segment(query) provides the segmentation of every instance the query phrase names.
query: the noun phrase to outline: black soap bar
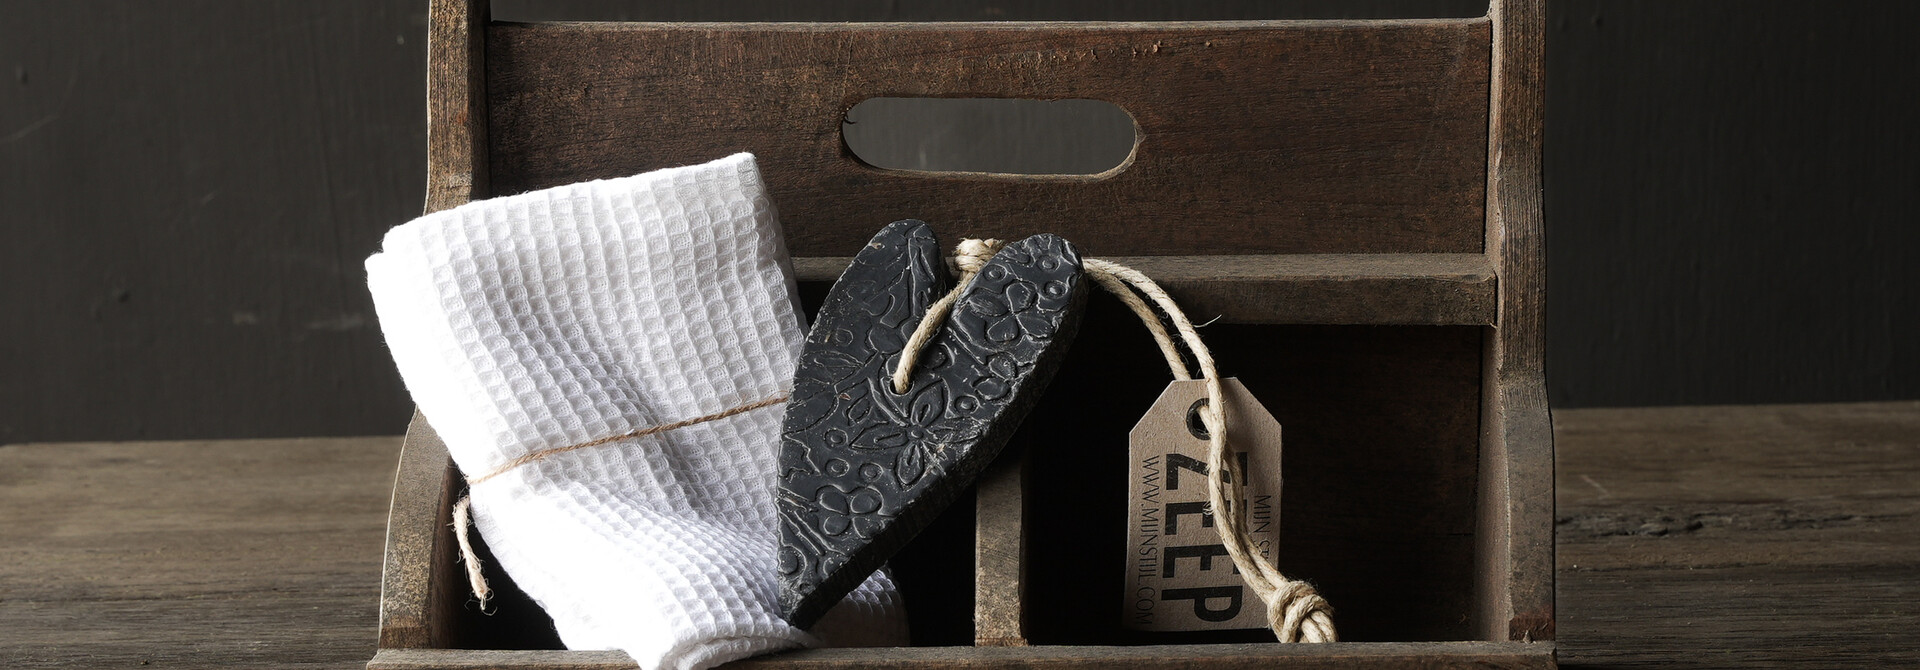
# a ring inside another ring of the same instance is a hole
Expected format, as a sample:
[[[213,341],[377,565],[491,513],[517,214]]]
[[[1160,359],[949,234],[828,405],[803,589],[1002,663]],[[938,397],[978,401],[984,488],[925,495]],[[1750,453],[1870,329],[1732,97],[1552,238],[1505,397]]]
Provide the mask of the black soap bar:
[[[806,340],[785,415],[777,502],[781,526],[779,602],[784,616],[795,626],[808,627],[908,542],[967,488],[1000,452],[1052,377],[1077,329],[1087,290],[1078,252],[1064,239],[1043,233],[1006,246],[977,274],[920,356],[906,393],[895,393],[891,376],[904,346],[927,310],[950,287],[938,242],[925,222],[909,220],[890,224],[871,240],[831,289]]]

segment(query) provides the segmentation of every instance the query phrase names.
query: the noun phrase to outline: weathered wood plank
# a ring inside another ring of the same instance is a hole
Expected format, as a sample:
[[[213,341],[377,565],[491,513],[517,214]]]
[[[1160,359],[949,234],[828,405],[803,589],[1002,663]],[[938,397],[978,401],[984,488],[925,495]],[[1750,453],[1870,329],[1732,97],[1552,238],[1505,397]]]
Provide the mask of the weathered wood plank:
[[[1920,402],[1866,404],[1602,409],[1555,412],[1554,423],[1558,440],[1560,647],[1564,661],[1582,667],[1899,667],[1920,665],[1912,634],[1920,624],[1920,506]]]
[[[446,647],[452,638],[450,600],[444,597],[454,569],[450,530],[439,520],[450,518],[455,473],[436,434],[417,410],[409,426],[408,446],[417,452],[403,459],[393,488],[380,607],[380,644],[382,648]],[[449,209],[489,194],[485,35],[489,19],[489,0],[430,0],[428,15],[428,65],[427,92],[428,164],[426,213]]]
[[[380,541],[399,438],[383,437],[294,440],[38,444],[0,447],[0,666],[15,670],[50,667],[349,667],[363,662],[375,650],[375,596],[381,567]]]
[[[1026,570],[1027,560],[1025,488],[1028,484],[1025,445],[1013,444],[1008,450],[1022,452],[1009,454],[989,469],[976,483],[975,500],[976,508],[974,622],[974,644],[981,646],[1024,646],[1028,644],[1026,628]]]
[[[1559,442],[1561,659],[1573,667],[1886,667],[1920,663],[1909,635],[1920,626],[1920,557],[1920,402],[1827,405],[1563,410],[1553,416]],[[381,534],[399,442],[385,438],[154,443],[17,445],[0,447],[0,664],[15,668],[129,665],[347,667],[362,665],[373,652]],[[422,651],[383,652],[381,663],[415,663]],[[607,652],[573,652],[579,657],[612,668]]]
[[[1363,668],[1452,669],[1529,669],[1553,667],[1553,646],[1549,643],[1440,642],[1436,643],[1388,643],[1171,645],[1138,647],[1075,646],[1003,647],[946,647],[806,650],[745,660],[721,667],[740,670],[823,669],[903,670],[925,668],[1045,668],[1053,670],[1127,668],[1260,668],[1345,670]],[[625,670],[636,666],[619,652],[494,651],[452,650],[382,650],[368,666],[369,670],[465,670],[530,668],[576,670]]]
[[[380,605],[380,646],[386,648],[448,647],[452,639],[449,589],[465,588],[455,575],[453,540],[449,525],[453,500],[463,486],[447,454],[444,444],[418,411],[410,424],[393,485],[388,519]]]
[[[1544,377],[1544,249],[1542,231],[1541,140],[1543,132],[1545,13],[1541,0],[1496,0],[1489,11],[1493,21],[1493,59],[1488,146],[1486,251],[1499,274],[1497,321],[1485,341],[1479,501],[1476,626],[1478,639],[1554,640],[1553,437]]]
[[[1496,275],[1487,257],[1479,254],[1333,254],[1110,257],[1106,259],[1139,270],[1166,288],[1195,322],[1207,322],[1218,316],[1222,323],[1307,324],[1351,324],[1492,325],[1496,310]],[[831,282],[851,260],[843,257],[795,257],[795,271],[801,281]]]
[[[1018,239],[1039,231],[1065,235],[1093,255],[1164,254],[1480,252],[1483,245],[1490,26],[1486,18],[1417,20],[1183,23],[696,24],[499,24],[488,30],[487,60],[493,185],[504,194],[697,162],[743,149],[757,153],[795,255],[850,256],[880,224],[910,216],[932,222],[946,240],[969,236]],[[855,103],[872,96],[1100,99],[1127,109],[1139,126],[1138,148],[1128,165],[1095,177],[1034,177],[879,170],[852,159],[840,133],[845,114]]]
[[[430,0],[428,22],[427,132],[428,138],[427,212],[445,210],[489,194],[488,165],[489,142],[487,122],[485,32],[489,14],[489,0]]]

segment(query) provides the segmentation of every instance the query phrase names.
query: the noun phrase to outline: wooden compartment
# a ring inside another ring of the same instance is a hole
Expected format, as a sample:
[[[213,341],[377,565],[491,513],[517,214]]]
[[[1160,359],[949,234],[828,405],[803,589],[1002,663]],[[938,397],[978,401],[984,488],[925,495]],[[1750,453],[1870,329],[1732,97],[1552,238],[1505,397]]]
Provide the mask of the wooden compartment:
[[[1227,375],[1239,377],[1286,426],[1281,569],[1315,583],[1334,605],[1342,643],[1280,645],[1268,633],[1130,634],[1118,629],[1126,432],[1168,381],[1144,329],[1109,296],[1096,296],[1068,362],[994,470],[893,562],[912,613],[915,648],[802,651],[742,661],[740,667],[1399,667],[1553,667],[1552,443],[1541,371],[1540,135],[1542,10],[1538,0],[1496,0],[1487,17],[1459,19],[1162,23],[751,24],[492,23],[481,0],[432,0],[429,211],[478,198],[755,152],[783,218],[806,300],[815,301],[873,229],[907,215],[931,221],[944,239],[1054,232],[1160,280],[1197,321],[1222,317],[1203,331]],[[543,615],[498,573],[499,614],[471,611],[447,521],[463,482],[431,428],[417,415],[406,442],[391,508],[376,668],[629,667],[624,653],[558,650]],[[1092,98],[1120,105],[1140,127],[1133,158],[1102,175],[1057,177],[882,171],[853,159],[839,133],[847,109],[874,96]],[[1082,564],[1087,554],[1116,556],[1111,570]]]

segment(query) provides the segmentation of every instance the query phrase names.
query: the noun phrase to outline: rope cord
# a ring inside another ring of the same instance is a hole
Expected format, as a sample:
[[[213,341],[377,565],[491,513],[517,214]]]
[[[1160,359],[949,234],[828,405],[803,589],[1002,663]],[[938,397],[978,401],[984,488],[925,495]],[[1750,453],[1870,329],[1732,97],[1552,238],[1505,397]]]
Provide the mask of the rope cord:
[[[1176,380],[1194,379],[1165,324],[1146,301],[1150,299],[1169,318],[1198,365],[1208,393],[1207,409],[1199,414],[1209,433],[1209,472],[1226,472],[1227,478],[1209,477],[1209,503],[1226,550],[1249,587],[1267,604],[1267,623],[1281,642],[1337,642],[1330,606],[1307,582],[1291,580],[1254,554],[1246,518],[1234,488],[1246,482],[1236,460],[1227,457],[1223,393],[1213,358],[1184,312],[1155,282],[1129,267],[1098,259],[1083,259],[1083,267],[1095,282],[1121,300],[1147,326]],[[997,240],[962,240],[951,262],[961,277],[952,290],[930,307],[905,346],[892,380],[898,393],[907,391],[913,366],[965,288],[1004,243]],[[470,487],[551,455],[659,433],[719,419],[786,401],[785,394],[712,414],[558,448],[530,452],[484,474],[467,480]],[[453,507],[454,529],[470,585],[484,612],[492,593],[469,539],[470,499],[464,495]]]
[[[1338,639],[1331,617],[1332,608],[1309,583],[1289,579],[1253,551],[1247,520],[1235,488],[1246,482],[1236,460],[1227,457],[1223,392],[1214,360],[1186,315],[1165,291],[1141,272],[1109,261],[1083,258],[1083,268],[1095,282],[1116,296],[1136,314],[1153,335],[1176,381],[1193,379],[1163,322],[1141,296],[1164,311],[1197,363],[1208,394],[1207,408],[1199,414],[1209,434],[1208,471],[1228,473],[1226,478],[1210,477],[1209,504],[1218,525],[1222,542],[1248,586],[1267,604],[1267,622],[1280,642],[1334,642]],[[930,307],[907,344],[892,378],[897,392],[905,393],[916,359],[971,280],[1003,244],[998,241],[966,239],[957,246],[953,262],[962,275],[953,290]]]
[[[514,459],[482,475],[466,478],[469,488],[527,464],[558,454],[660,433],[727,418],[750,411],[783,403],[788,400],[788,394],[782,393],[775,396],[695,418],[638,429],[581,443],[530,452]],[[481,563],[470,541],[468,528],[471,524],[470,509],[470,495],[463,495],[455,504],[453,510],[453,525],[461,558],[466,570],[471,590],[484,613],[493,592],[483,574]]]
[[[478,602],[482,612],[492,614],[487,609],[487,605],[492,596],[492,591],[488,582],[484,576],[482,566],[470,542],[469,529],[471,525],[470,512],[470,496],[464,495],[455,503],[452,514],[454,530],[471,591]]]

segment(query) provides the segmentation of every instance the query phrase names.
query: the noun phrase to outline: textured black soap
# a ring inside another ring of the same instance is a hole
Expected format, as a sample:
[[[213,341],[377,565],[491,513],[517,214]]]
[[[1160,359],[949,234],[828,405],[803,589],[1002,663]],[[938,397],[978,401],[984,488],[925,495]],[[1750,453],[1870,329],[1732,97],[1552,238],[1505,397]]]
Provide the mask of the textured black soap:
[[[903,347],[927,309],[951,287],[939,243],[925,223],[909,220],[890,224],[871,240],[831,289],[805,342],[784,422],[777,503],[781,527],[779,598],[784,617],[805,629],[907,543],[968,487],[999,453],[1050,381],[1076,331],[1087,292],[1079,255],[1070,243],[1053,235],[1037,235],[1006,246],[979,272],[921,355],[906,393],[895,393],[890,377]]]

